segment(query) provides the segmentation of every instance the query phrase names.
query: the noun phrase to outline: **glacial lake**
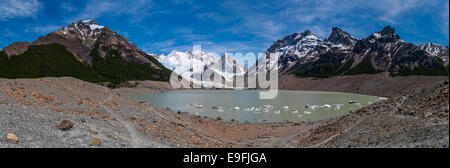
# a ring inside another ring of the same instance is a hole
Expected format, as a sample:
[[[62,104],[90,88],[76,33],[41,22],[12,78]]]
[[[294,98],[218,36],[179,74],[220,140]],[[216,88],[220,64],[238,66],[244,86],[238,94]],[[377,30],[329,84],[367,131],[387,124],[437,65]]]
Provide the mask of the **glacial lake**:
[[[275,99],[265,100],[259,99],[259,90],[177,90],[154,94],[146,94],[130,96],[132,98],[148,102],[162,108],[169,108],[175,112],[185,112],[194,115],[216,119],[220,116],[222,120],[228,122],[232,120],[242,123],[271,123],[315,121],[333,118],[348,114],[377,101],[385,98],[366,95],[335,92],[278,90],[278,95]]]

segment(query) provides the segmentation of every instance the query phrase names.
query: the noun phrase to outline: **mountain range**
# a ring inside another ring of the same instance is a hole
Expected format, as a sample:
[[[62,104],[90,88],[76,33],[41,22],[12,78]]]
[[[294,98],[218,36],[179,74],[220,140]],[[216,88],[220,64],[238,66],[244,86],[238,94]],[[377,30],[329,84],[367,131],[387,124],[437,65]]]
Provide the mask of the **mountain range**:
[[[266,52],[267,55],[278,56],[279,71],[283,74],[293,73],[299,76],[327,77],[341,75],[371,74],[381,72],[389,72],[393,75],[448,75],[448,47],[429,43],[419,46],[404,41],[395,33],[395,29],[387,25],[383,30],[374,33],[367,38],[359,39],[352,36],[348,33],[339,28],[334,27],[328,38],[322,38],[318,37],[308,30],[302,33],[295,33],[275,42]]]
[[[233,81],[235,76],[243,76],[246,72],[244,66],[238,63],[232,56],[228,56],[226,51],[223,56],[216,55],[212,53],[207,53],[198,49],[194,49],[183,52],[176,50],[167,55],[162,55],[158,56],[158,60],[169,69],[184,77],[185,79],[189,79],[195,83],[200,84],[204,77],[210,77],[212,82],[215,76],[223,79],[219,81]],[[210,73],[206,73],[209,71]]]
[[[226,81],[232,81],[236,75],[245,75],[248,70],[237,62],[233,57],[221,56],[210,54],[197,49],[185,51],[173,51],[167,55],[160,55],[148,54],[141,50],[137,46],[107,27],[96,24],[95,20],[87,20],[74,23],[39,38],[32,42],[17,42],[0,50],[0,77],[9,78],[25,78],[70,76],[92,82],[117,82],[133,80],[151,80],[168,81],[172,70],[186,78],[192,78],[197,75],[202,76],[205,71],[210,70],[215,75]],[[386,26],[383,30],[376,32],[365,38],[359,39],[339,28],[334,27],[329,37],[323,38],[316,36],[309,30],[289,35],[277,41],[266,51],[267,55],[276,56],[277,60],[268,60],[272,63],[277,62],[280,75],[294,74],[299,77],[326,77],[344,75],[369,74],[384,72],[389,72],[392,76],[401,75],[448,75],[448,47],[430,43],[418,46],[403,41],[391,26]],[[264,65],[260,60],[256,66],[260,68]],[[226,66],[228,72],[221,71]]]

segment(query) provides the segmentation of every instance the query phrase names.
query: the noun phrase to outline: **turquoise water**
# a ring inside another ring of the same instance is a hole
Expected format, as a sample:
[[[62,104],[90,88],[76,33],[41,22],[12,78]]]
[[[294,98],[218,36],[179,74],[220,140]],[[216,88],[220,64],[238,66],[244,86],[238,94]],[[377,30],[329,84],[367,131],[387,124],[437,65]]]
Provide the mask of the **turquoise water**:
[[[241,123],[266,123],[316,121],[338,117],[355,111],[361,108],[379,100],[381,98],[374,96],[334,92],[304,91],[295,91],[279,90],[277,98],[269,100],[263,100],[259,99],[259,90],[178,90],[176,91],[170,91],[157,94],[146,94],[131,96],[133,98],[151,103],[163,108],[169,108],[173,111],[187,112],[193,115],[204,116],[215,119],[220,116],[225,121],[229,121],[234,120]]]

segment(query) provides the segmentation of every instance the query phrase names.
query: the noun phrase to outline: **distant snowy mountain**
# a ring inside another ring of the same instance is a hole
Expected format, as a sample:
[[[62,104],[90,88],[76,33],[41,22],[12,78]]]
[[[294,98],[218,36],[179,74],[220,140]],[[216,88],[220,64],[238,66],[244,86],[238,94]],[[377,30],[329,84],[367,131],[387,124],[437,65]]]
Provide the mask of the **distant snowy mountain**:
[[[219,56],[211,53],[207,53],[200,50],[189,50],[185,52],[174,50],[170,54],[157,56],[158,61],[164,65],[167,68],[181,75],[185,78],[189,79],[196,78],[193,76],[202,76],[208,70],[213,72],[213,74],[227,81],[233,81],[236,74],[237,75],[245,75],[245,70],[243,65],[238,64],[234,58],[230,56],[223,56],[219,58]]]

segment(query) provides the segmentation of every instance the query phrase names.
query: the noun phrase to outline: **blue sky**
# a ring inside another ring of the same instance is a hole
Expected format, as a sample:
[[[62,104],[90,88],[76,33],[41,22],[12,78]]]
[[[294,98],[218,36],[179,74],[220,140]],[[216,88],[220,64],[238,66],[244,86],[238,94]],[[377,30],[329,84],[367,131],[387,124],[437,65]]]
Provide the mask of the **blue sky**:
[[[146,52],[159,54],[163,53],[167,54],[174,49],[183,50],[191,49],[193,45],[201,44],[203,50],[210,52],[222,52],[226,49],[231,52],[264,52],[277,40],[287,35],[309,29],[315,34],[322,37],[327,37],[334,26],[340,27],[357,37],[362,38],[382,29],[386,24],[395,27],[397,32],[405,41],[417,44],[431,42],[449,46],[449,0],[297,0],[264,1],[260,0],[201,1],[193,0],[134,0],[130,1],[116,0],[0,0],[0,48],[5,47],[16,41],[31,41],[78,20],[95,19],[98,24],[106,26],[124,36]]]

